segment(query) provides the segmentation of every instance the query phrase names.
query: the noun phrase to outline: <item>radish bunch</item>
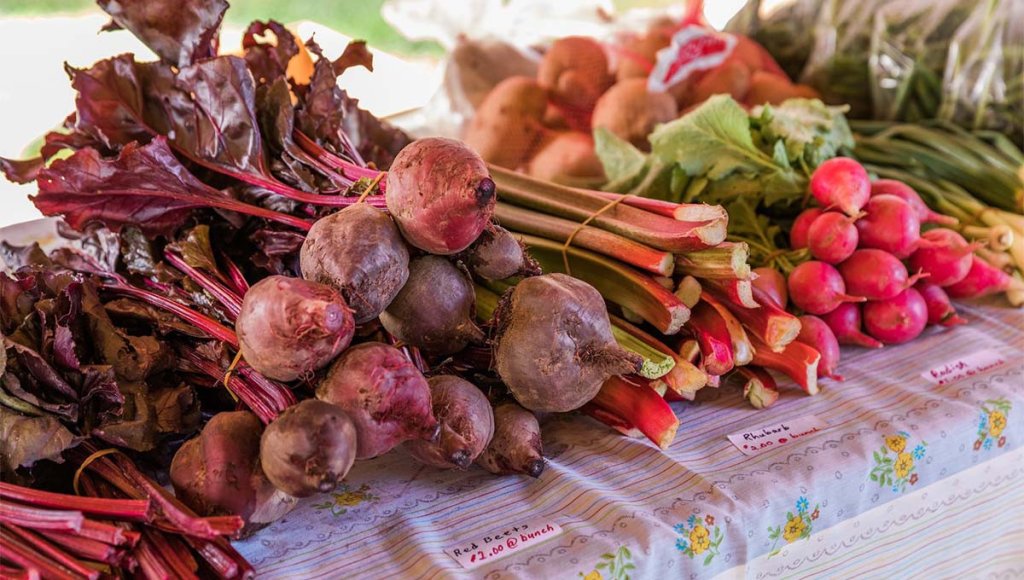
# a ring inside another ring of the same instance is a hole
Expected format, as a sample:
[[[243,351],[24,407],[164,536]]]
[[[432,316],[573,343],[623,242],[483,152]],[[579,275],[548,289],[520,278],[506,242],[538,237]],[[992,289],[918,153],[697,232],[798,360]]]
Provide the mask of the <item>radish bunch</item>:
[[[808,208],[797,217],[789,235],[793,249],[806,248],[814,260],[800,264],[790,274],[786,283],[791,304],[824,322],[837,342],[873,348],[906,342],[918,337],[928,324],[948,326],[965,323],[952,306],[949,297],[979,297],[1007,289],[1010,277],[973,254],[976,248],[955,231],[940,226],[921,233],[922,224],[950,225],[956,220],[931,212],[912,188],[893,179],[870,182],[867,172],[855,160],[837,157],[820,165],[810,179],[810,191],[821,207]]]

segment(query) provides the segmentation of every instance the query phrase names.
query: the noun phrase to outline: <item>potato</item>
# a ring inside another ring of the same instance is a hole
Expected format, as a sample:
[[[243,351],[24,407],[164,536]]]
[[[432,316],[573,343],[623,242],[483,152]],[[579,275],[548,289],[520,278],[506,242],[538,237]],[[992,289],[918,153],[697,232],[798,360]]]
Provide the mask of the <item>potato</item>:
[[[544,56],[538,69],[538,79],[541,85],[552,92],[552,100],[567,108],[583,112],[591,111],[599,97],[611,86],[613,79],[604,49],[598,42],[590,38],[578,36],[571,36],[556,40]]]
[[[596,154],[593,137],[586,133],[571,131],[564,132],[552,132],[527,165],[527,174],[537,178],[567,184],[582,185],[605,180],[604,170]]]
[[[511,169],[518,168],[529,156],[545,132],[542,122],[547,108],[547,93],[534,79],[516,76],[508,78],[497,85],[484,100],[466,131],[463,140],[487,162]]]
[[[606,128],[619,137],[644,150],[649,150],[648,136],[657,124],[667,122],[675,118],[677,113],[676,101],[668,94],[648,91],[646,78],[633,78],[618,82],[597,101],[592,120],[592,126]]]

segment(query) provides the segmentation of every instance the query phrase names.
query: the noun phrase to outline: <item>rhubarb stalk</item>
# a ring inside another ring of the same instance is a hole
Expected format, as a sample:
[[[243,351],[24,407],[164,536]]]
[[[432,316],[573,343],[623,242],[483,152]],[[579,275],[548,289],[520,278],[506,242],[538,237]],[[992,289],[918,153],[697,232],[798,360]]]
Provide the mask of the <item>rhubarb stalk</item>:
[[[661,449],[667,449],[674,439],[680,421],[665,400],[653,389],[639,380],[622,377],[612,377],[605,382],[598,394],[582,409],[586,412],[601,420],[600,416],[619,419],[618,426],[633,426]]]

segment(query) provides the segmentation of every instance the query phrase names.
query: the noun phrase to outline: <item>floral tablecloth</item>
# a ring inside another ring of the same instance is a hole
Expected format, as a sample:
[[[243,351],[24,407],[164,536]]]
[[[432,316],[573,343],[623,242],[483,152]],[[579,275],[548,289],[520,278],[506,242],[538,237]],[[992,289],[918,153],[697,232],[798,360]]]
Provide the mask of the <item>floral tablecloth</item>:
[[[543,424],[548,467],[538,481],[523,477],[496,478],[476,468],[461,473],[421,467],[400,451],[355,466],[343,490],[306,501],[289,516],[237,545],[264,577],[401,578],[672,578],[800,576],[836,573],[886,577],[958,571],[969,576],[1024,574],[1024,314],[1001,307],[977,306],[964,309],[972,324],[949,330],[934,330],[912,343],[879,351],[848,350],[841,367],[846,382],[829,382],[815,398],[787,388],[777,405],[763,412],[749,408],[734,388],[703,389],[696,402],[675,406],[682,421],[674,444],[666,451],[609,432],[604,426],[582,417],[556,417]],[[744,455],[726,436],[757,427],[802,420],[812,415],[827,427],[753,456]],[[482,553],[486,560],[467,570],[455,560],[454,551],[490,547],[549,525],[558,530],[522,549]],[[989,361],[975,375],[938,385],[921,374],[972,353]]]

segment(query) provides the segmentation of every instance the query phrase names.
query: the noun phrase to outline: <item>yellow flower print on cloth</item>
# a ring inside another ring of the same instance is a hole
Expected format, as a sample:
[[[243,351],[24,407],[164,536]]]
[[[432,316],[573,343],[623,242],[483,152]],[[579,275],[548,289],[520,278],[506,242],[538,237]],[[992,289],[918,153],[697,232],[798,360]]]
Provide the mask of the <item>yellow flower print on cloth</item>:
[[[719,553],[719,547],[724,537],[721,528],[715,524],[715,517],[709,514],[702,519],[695,515],[691,515],[686,522],[675,525],[674,529],[679,536],[676,540],[676,549],[693,559],[702,558],[705,566],[709,565]]]
[[[773,556],[779,553],[784,545],[795,542],[800,539],[809,537],[815,520],[820,516],[819,505],[815,505],[812,511],[806,497],[801,496],[796,503],[796,512],[787,512],[785,525],[768,528],[769,536],[774,542],[769,557]],[[780,545],[780,538],[785,544]]]
[[[984,401],[981,407],[977,436],[973,449],[978,452],[983,449],[986,451],[991,450],[993,446],[1002,448],[1006,443],[1006,438],[1003,433],[1007,426],[1009,415],[1013,405],[1005,398]]]
[[[906,443],[906,439],[902,434],[898,434],[885,437],[885,443],[887,448],[894,453],[901,453],[905,449]]]
[[[581,572],[577,575],[584,580],[631,580],[630,572],[636,568],[632,561],[632,555],[629,549],[625,546],[620,546],[614,554],[610,553],[606,553],[601,556],[601,561],[589,572]]]
[[[347,484],[343,484],[338,490],[330,494],[331,500],[312,505],[316,510],[328,510],[333,516],[337,517],[347,513],[348,509],[359,505],[368,501],[378,501],[379,497],[371,493],[368,485],[362,484],[357,490],[350,490]]]
[[[879,483],[880,487],[889,487],[893,493],[902,493],[908,485],[915,485],[919,478],[915,470],[916,465],[925,457],[927,445],[923,440],[911,448],[909,446],[910,434],[902,430],[896,434],[883,436],[884,444],[873,455],[875,464],[869,475],[870,480]]]

